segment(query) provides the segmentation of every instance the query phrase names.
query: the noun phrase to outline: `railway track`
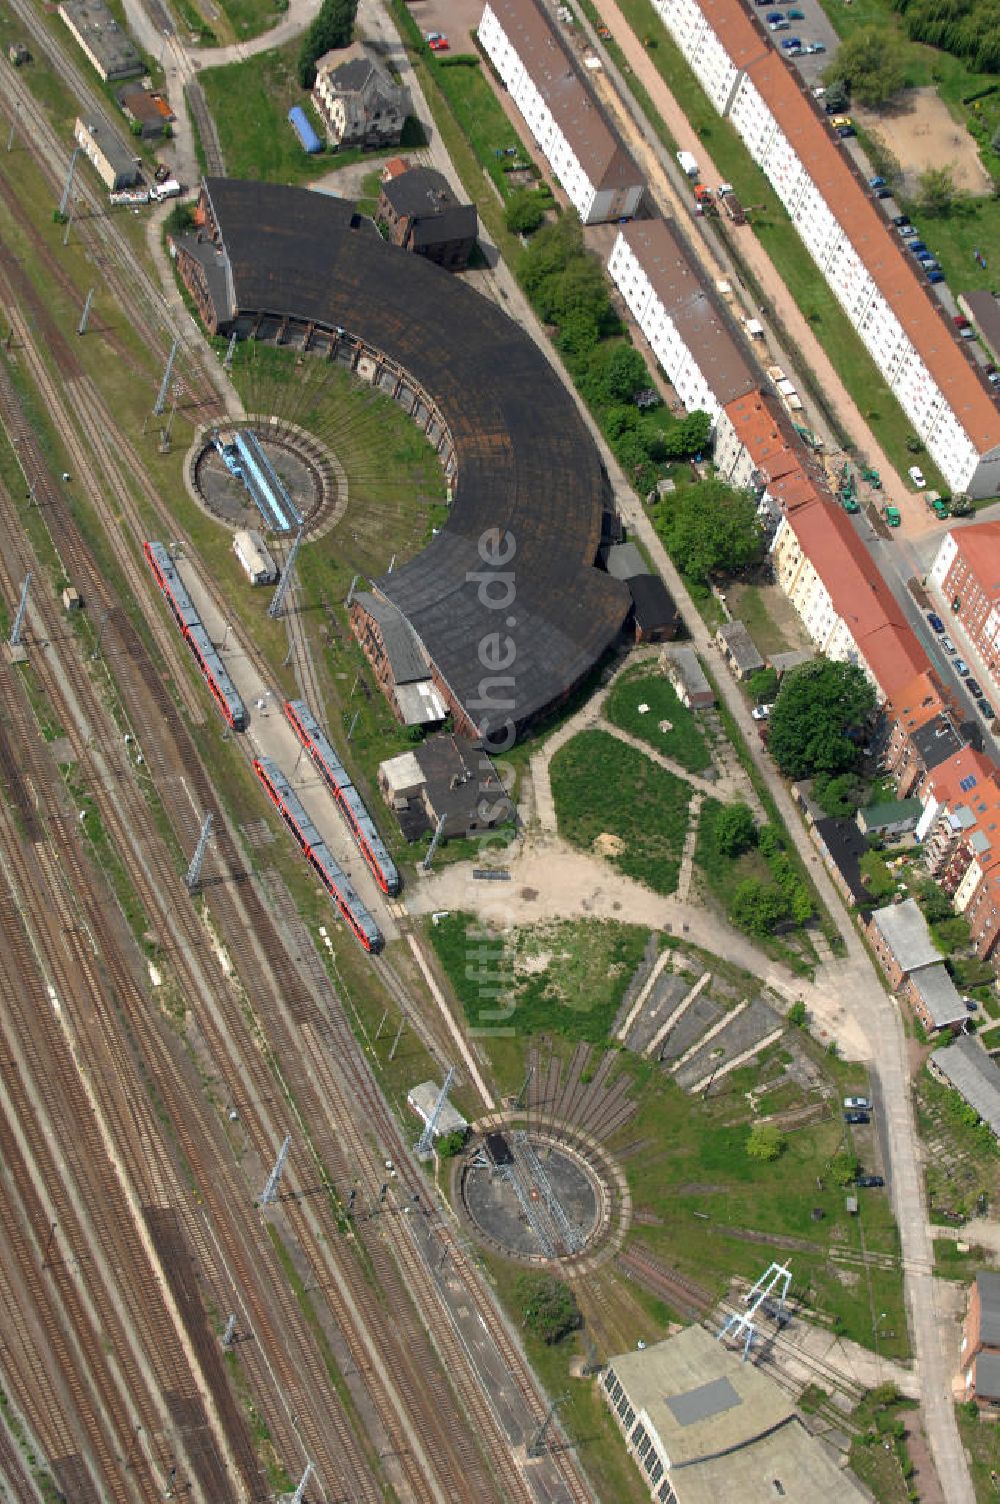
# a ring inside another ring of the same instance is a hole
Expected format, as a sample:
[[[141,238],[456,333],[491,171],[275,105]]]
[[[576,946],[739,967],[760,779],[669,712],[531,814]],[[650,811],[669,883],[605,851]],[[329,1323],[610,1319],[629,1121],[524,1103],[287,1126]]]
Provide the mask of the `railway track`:
[[[130,873],[152,918],[162,921],[165,933],[178,935],[174,948],[179,976],[204,990],[214,998],[218,1021],[209,1026],[207,1011],[198,1020],[215,1062],[245,1073],[247,1059],[256,1061],[262,1038],[273,1045],[282,1062],[296,1057],[298,1046],[291,1032],[276,1039],[275,1020],[287,1003],[278,986],[269,987],[254,1028],[248,1030],[238,1002],[194,970],[187,976],[186,956],[197,957],[205,948],[204,926],[190,923],[190,906],[184,895],[166,904],[163,894],[177,895],[177,873],[174,858],[165,848],[153,858],[147,849],[142,862],[132,861]],[[170,749],[145,732],[143,743],[147,765],[181,845],[191,843],[196,823],[195,807],[216,808],[210,788],[190,772],[197,761],[187,737],[172,736]],[[104,655],[121,685],[131,724],[151,728],[176,719],[175,708],[160,684],[158,695],[149,681],[152,671],[142,645],[123,612],[107,619]],[[212,890],[213,920],[227,937],[255,936],[255,950],[266,964],[269,955],[280,954],[280,942],[245,869],[239,850],[221,821],[217,856],[222,869],[238,880],[227,889]],[[457,1488],[462,1471],[475,1465],[475,1456],[454,1440],[462,1431],[461,1420],[448,1406],[430,1406],[416,1397],[410,1387],[404,1408],[419,1416],[434,1455],[430,1471],[450,1476],[450,1485]],[[343,1305],[338,1314],[342,1332],[354,1340],[368,1392],[384,1424],[390,1450],[395,1450],[416,1498],[434,1497],[433,1491],[406,1457],[412,1436],[393,1414],[396,1403],[384,1385],[380,1391],[365,1354],[363,1336],[353,1327],[349,1306]],[[528,1417],[536,1419],[543,1406],[526,1362],[507,1332],[479,1278],[460,1254],[453,1255],[453,1266],[471,1290],[474,1304],[496,1345],[510,1365],[518,1390],[526,1400]],[[142,467],[94,392],[88,394],[86,377],[74,382],[73,396],[107,477],[111,454],[118,466],[129,466],[131,480],[142,476]],[[269,1108],[249,1114],[244,1103],[241,1113],[253,1148],[263,1164],[292,1118],[276,1109],[274,1074],[253,1072],[246,1082]],[[326,1299],[332,1266],[329,1237],[300,1186],[298,1203],[290,1201],[282,1208],[297,1242],[323,1274]],[[228,1226],[221,1198],[212,1198],[212,1230],[224,1243],[217,1257],[208,1260],[226,1268],[241,1290],[252,1291],[260,1276],[246,1253],[247,1233]],[[433,1325],[435,1343],[447,1348],[456,1363],[456,1373],[475,1381],[467,1354],[449,1344],[450,1323],[442,1322],[436,1306],[440,1298],[421,1270],[420,1256],[411,1251],[402,1252],[406,1275],[420,1291],[421,1311],[429,1311],[428,1325]],[[311,1418],[309,1445],[330,1429],[330,1413],[321,1416],[314,1396],[310,1402],[308,1392],[315,1383],[317,1394],[329,1389],[328,1376],[302,1353],[298,1366],[285,1363],[282,1375]],[[81,567],[79,546],[62,516],[63,499],[57,495],[47,497],[46,517],[57,536],[60,555],[72,576],[86,582],[83,588],[100,590],[99,575]],[[192,1132],[186,1132],[188,1114],[176,1083],[171,1083],[171,1117],[186,1164],[195,1167],[198,1185],[219,1178]],[[295,1323],[297,1314],[272,1286],[266,1300],[259,1296],[248,1311],[259,1346],[271,1353],[283,1346],[271,1313],[279,1311]],[[342,1456],[363,1475],[366,1466],[347,1423],[333,1445],[315,1450],[322,1460],[321,1476],[324,1489],[343,1474]],[[299,1107],[310,1122],[324,1120],[324,1103],[318,1102],[314,1076],[319,1056],[297,1068],[285,1094],[286,1105]],[[509,1475],[509,1449],[489,1416],[485,1416],[483,1436],[492,1468],[517,1499],[524,1496],[522,1487]],[[131,849],[130,819],[137,815],[135,800],[124,801],[122,813],[115,813],[114,800],[104,799],[100,809],[119,850]],[[358,1105],[352,1089],[357,1085],[358,1058],[352,1035],[347,1031],[352,1054],[348,1099],[341,1098],[343,1114],[326,1133],[328,1148],[334,1144],[345,1123],[353,1124]],[[562,1473],[570,1475],[567,1497],[586,1499],[590,1494],[569,1457],[562,1462]],[[263,1364],[248,1359],[255,1383],[273,1397],[279,1385]],[[126,516],[135,517],[135,506],[120,469],[115,486],[116,503]],[[281,1421],[281,1404],[276,1406],[278,1439],[289,1447],[285,1455],[294,1455],[296,1432]],[[136,772],[131,764],[113,773],[121,790],[129,789]],[[345,1297],[364,1284],[364,1274],[349,1268]],[[392,1282],[393,1277],[384,1243],[378,1252],[383,1278]],[[413,1008],[401,979],[387,966],[387,977]],[[307,993],[292,1008],[312,1012],[317,1002]],[[60,399],[49,377],[45,400],[60,406]],[[413,1385],[412,1369],[404,1361],[399,1368],[408,1386]],[[416,1332],[421,1327],[414,1310],[406,1324]],[[353,1145],[358,1155],[367,1147],[363,1134]],[[382,1105],[380,1135],[385,1138],[387,1111]],[[179,687],[189,680],[183,668],[174,676]],[[369,1497],[354,1481],[352,1497]],[[365,1161],[371,1176],[372,1150],[368,1142]],[[394,1122],[390,1119],[393,1144],[401,1141]],[[47,683],[47,690],[58,699],[58,687]],[[205,1239],[202,1234],[199,1258],[205,1257]],[[135,578],[136,566],[133,558],[129,579]],[[112,538],[118,537],[120,526],[109,530]],[[176,656],[163,644],[169,662]],[[439,1483],[440,1496],[447,1496],[443,1483]],[[77,452],[82,462],[87,458],[82,448]],[[340,1009],[335,995],[329,1006]],[[91,471],[96,489],[102,483]],[[406,1154],[401,1142],[397,1158]],[[37,359],[33,374],[41,375]],[[406,1297],[404,1310],[412,1310]],[[291,1183],[298,1183],[293,1169]],[[216,1266],[215,1280],[222,1279]]]

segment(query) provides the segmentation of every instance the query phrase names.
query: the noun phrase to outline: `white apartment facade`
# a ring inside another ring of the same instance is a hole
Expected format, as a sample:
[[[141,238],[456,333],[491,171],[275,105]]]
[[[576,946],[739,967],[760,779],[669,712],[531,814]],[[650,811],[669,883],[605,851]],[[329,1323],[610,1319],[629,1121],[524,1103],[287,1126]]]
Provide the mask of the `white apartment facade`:
[[[574,60],[544,11],[532,0],[488,0],[478,27],[478,41],[499,75],[551,169],[584,224],[588,225],[628,218],[636,213],[644,192],[644,180],[575,70]]]
[[[820,271],[929,452],[954,489],[981,498],[1000,492],[1000,416],[911,267],[840,157],[838,149],[769,42],[758,36],[738,0],[654,0],[654,6],[717,110],[731,121],[752,157],[768,177]],[[868,245],[893,292],[887,297],[854,243]],[[826,183],[826,194],[809,173],[803,152]],[[786,134],[783,124],[795,133],[798,151]],[[835,207],[827,200],[833,184]]]

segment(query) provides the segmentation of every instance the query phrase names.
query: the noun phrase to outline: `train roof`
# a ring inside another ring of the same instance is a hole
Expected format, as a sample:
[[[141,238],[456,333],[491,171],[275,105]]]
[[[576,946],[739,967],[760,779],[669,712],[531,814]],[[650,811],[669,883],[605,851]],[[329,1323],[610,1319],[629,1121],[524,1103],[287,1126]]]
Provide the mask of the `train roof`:
[[[613,641],[630,606],[627,588],[594,567],[609,490],[596,447],[569,391],[530,337],[504,311],[442,268],[385,243],[351,202],[284,185],[210,178],[203,185],[209,220],[216,226],[229,275],[212,284],[218,324],[227,325],[240,315],[269,313],[354,332],[405,369],[434,400],[451,434],[458,470],[448,522],[420,555],[376,582],[379,592],[401,609],[456,698],[472,717],[484,675],[478,649],[499,632],[513,643],[509,714],[517,726],[541,712],[573,687]],[[516,550],[509,564],[517,608],[499,612],[480,587],[485,540],[498,535],[506,531]]]

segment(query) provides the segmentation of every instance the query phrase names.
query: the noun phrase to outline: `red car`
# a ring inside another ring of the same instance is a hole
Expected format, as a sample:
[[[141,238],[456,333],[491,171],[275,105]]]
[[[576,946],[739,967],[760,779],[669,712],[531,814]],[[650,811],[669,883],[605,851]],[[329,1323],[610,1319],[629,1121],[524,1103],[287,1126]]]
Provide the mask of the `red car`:
[[[441,34],[428,35],[427,39],[430,50],[435,51],[440,51],[449,50],[449,43],[447,38]]]

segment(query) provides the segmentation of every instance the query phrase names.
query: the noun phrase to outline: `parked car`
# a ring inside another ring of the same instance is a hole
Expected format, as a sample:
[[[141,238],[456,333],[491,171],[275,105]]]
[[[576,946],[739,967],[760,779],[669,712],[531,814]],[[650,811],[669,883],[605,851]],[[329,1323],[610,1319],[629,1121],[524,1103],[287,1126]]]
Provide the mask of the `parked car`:
[[[994,371],[992,372],[988,372],[986,378],[990,385],[996,387],[1000,387],[1000,372]]]
[[[902,225],[897,227],[899,235],[904,239],[910,239],[917,236],[917,232],[914,226],[908,223]]]
[[[904,214],[900,214],[892,217],[891,222],[897,229],[909,223],[908,216]]]
[[[930,612],[926,614],[928,622],[934,632],[938,634],[943,634],[945,630],[944,624],[940,616],[933,612]]]
[[[886,186],[886,181],[883,177],[876,175],[869,178],[868,183],[869,187],[874,189]]]
[[[938,269],[928,270],[928,281],[932,284],[939,284],[945,280],[944,273]]]
[[[754,720],[763,721],[768,719],[773,708],[773,704],[758,704],[753,707],[751,713]]]
[[[957,314],[953,316],[953,322],[958,329],[962,330],[970,326],[968,318],[961,314]]]
[[[787,20],[783,19],[782,20],[769,23],[769,29],[773,32],[782,30],[786,30],[790,28],[790,24]]]
[[[815,54],[825,53],[826,49],[825,44],[820,41],[815,41],[808,45],[807,50],[812,53]]]
[[[886,1182],[882,1176],[873,1174],[863,1174],[857,1176],[855,1184],[860,1188],[883,1188]]]
[[[848,1096],[843,1099],[843,1108],[849,1110],[872,1111],[872,1103],[870,1099],[860,1096]]]
[[[911,254],[918,255],[927,251],[927,247],[925,243],[918,238],[909,239],[908,248]]]
[[[919,489],[923,489],[926,485],[926,481],[922,471],[919,466],[914,465],[909,467],[907,473],[914,486]]]
[[[867,1124],[871,1122],[871,1118],[868,1112],[858,1110],[844,1112],[843,1116],[846,1123],[854,1125]]]
[[[450,46],[448,39],[444,36],[439,36],[429,42],[429,48],[433,51],[440,51],[449,50]]]
[[[953,666],[957,674],[963,678],[967,678],[971,672],[969,666],[964,659],[960,657],[956,657],[953,662]]]
[[[985,720],[992,721],[995,717],[995,712],[992,704],[983,698],[976,701],[976,707]]]
[[[879,200],[886,200],[892,198],[892,190],[888,187],[880,187],[880,188],[873,190],[875,198]]]
[[[783,50],[788,51],[801,51],[801,40],[795,37],[790,37],[781,41],[780,45]]]
[[[925,273],[930,276],[932,272],[940,271],[939,263],[932,257],[920,257],[921,265]]]
[[[940,639],[942,647],[947,654],[954,655],[957,653],[957,648],[949,635],[945,634]]]
[[[766,19],[768,23],[774,23],[785,19],[784,13],[780,11],[771,11],[766,14]]]
[[[786,11],[786,15],[789,20],[801,20],[805,19],[805,14],[801,9],[793,8]]]
[[[853,138],[856,134],[855,128],[851,124],[846,126],[841,126],[836,128],[836,135],[841,139]]]
[[[983,690],[976,679],[969,677],[966,681],[966,688],[971,696],[976,699],[983,698]]]

